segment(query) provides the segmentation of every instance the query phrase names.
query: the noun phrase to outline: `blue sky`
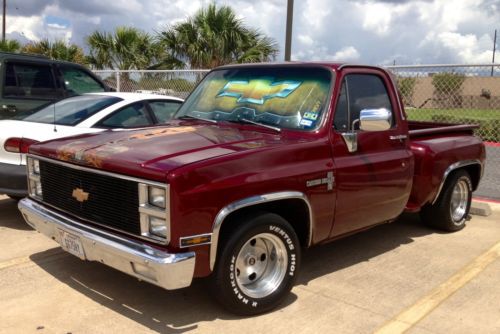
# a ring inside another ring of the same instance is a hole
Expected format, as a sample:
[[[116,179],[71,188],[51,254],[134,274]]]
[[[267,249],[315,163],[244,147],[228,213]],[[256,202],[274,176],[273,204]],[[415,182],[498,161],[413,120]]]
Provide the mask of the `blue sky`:
[[[491,63],[494,28],[500,28],[500,0],[295,0],[292,58],[296,60],[338,60],[374,64],[425,64],[448,63]],[[164,27],[182,20],[210,1],[198,0],[116,0],[110,1],[92,0],[8,0],[7,37],[23,40],[35,40],[47,37],[51,39],[60,38],[82,45],[86,35],[95,30],[111,30],[120,25],[131,25],[149,32],[157,31]],[[285,34],[286,0],[217,0],[217,4],[230,4],[247,25],[257,28],[277,41],[283,51]]]

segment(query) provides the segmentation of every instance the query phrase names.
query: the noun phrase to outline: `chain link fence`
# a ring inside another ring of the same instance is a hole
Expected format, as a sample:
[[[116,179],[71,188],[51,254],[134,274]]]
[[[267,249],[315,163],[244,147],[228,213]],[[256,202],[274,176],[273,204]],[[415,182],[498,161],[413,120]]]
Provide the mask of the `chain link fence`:
[[[489,198],[500,199],[500,65],[484,64],[486,65],[433,65],[411,66],[389,66],[389,70],[396,75],[407,113],[410,120],[450,123],[459,123],[476,124],[480,126],[474,133],[485,141],[487,149],[487,160],[484,178],[476,195]]]
[[[404,102],[406,111],[410,120],[476,124],[480,126],[476,131],[476,135],[480,136],[487,144],[487,161],[484,177],[481,186],[476,195],[500,200],[500,65],[432,65],[410,66],[392,66],[386,67],[396,76]],[[204,77],[208,70],[141,70],[119,71],[95,71],[109,86],[123,92],[145,92],[186,98],[198,82]]]
[[[200,80],[204,77],[208,70],[119,70],[99,70],[101,71],[93,71],[98,75],[111,87],[120,92],[135,92],[150,93],[173,96],[182,98],[186,98]]]

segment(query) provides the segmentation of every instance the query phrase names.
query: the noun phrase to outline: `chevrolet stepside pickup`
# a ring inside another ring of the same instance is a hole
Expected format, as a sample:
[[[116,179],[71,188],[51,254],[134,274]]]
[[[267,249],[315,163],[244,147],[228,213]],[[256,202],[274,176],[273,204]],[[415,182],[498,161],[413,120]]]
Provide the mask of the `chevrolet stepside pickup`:
[[[27,224],[61,244],[63,249],[85,260],[98,261],[123,272],[166,289],[189,287],[193,278],[209,277],[214,295],[226,308],[238,314],[251,315],[268,311],[276,307],[290,291],[299,272],[302,251],[309,247],[328,242],[377,225],[393,221],[403,212],[420,212],[422,222],[446,231],[461,230],[469,218],[471,195],[480,182],[485,159],[485,146],[473,133],[474,126],[411,122],[407,120],[395,83],[390,74],[381,68],[332,63],[286,63],[224,66],[211,71],[194,90],[168,125],[156,127],[108,131],[55,140],[30,146],[28,165],[29,196],[18,203]]]

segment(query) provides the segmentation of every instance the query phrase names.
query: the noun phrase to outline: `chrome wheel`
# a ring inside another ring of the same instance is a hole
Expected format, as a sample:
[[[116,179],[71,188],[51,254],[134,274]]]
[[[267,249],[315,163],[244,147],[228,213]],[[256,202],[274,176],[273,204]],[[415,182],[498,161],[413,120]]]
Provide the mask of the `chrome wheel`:
[[[469,185],[465,179],[461,178],[457,182],[454,187],[452,192],[450,204],[450,209],[451,217],[454,223],[461,225],[462,221],[466,214],[467,209],[469,200]]]
[[[281,239],[274,235],[269,233],[261,233],[253,237],[244,244],[238,254],[234,268],[237,285],[245,294],[253,298],[263,298],[273,293],[280,285],[285,277],[288,264],[288,259],[286,246]]]

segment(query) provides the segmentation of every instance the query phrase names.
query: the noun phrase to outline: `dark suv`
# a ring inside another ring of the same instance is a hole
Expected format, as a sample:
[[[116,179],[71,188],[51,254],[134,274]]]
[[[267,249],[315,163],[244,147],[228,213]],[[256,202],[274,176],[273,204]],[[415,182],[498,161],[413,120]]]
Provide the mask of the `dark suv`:
[[[52,60],[43,56],[0,52],[0,119],[11,119],[21,112],[26,113],[40,106],[69,96],[91,92],[97,92],[110,91],[111,89],[96,76],[83,66],[69,62]]]

